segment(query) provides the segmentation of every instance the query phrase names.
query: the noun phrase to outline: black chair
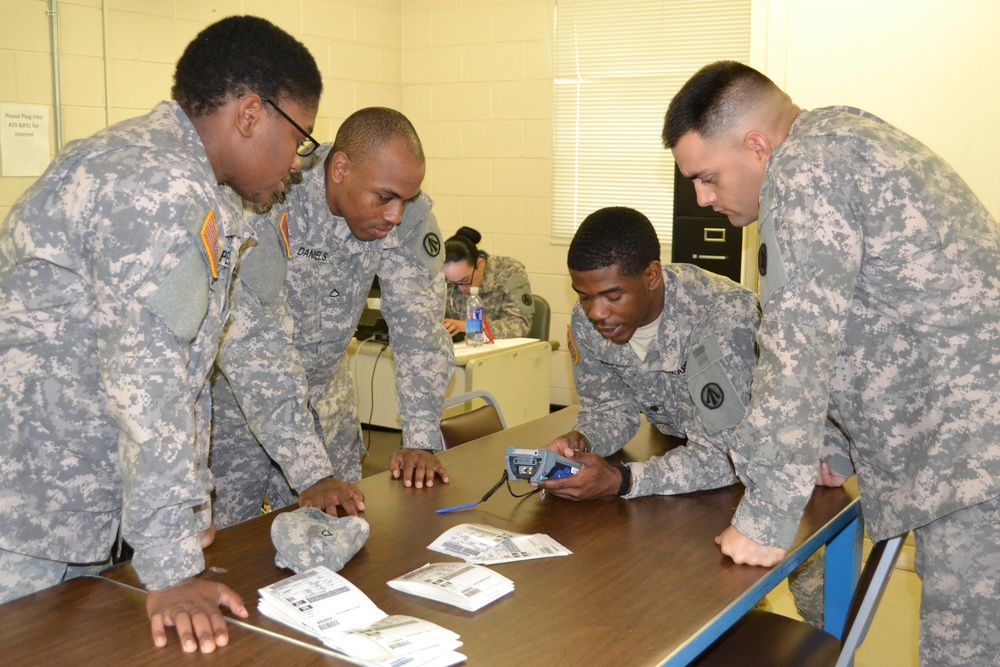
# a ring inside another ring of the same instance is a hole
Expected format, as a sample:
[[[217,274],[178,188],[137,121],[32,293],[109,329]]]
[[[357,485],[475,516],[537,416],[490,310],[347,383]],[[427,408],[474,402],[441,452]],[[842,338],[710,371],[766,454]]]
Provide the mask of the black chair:
[[[533,294],[532,296],[534,307],[533,319],[528,333],[526,337],[542,340],[549,340],[551,313],[550,305],[543,297]],[[559,341],[549,341],[553,351],[559,348]]]
[[[499,406],[494,396],[487,391],[473,391],[447,399],[443,404],[445,409],[472,401],[481,400],[486,404],[473,409],[453,416],[443,418],[440,423],[441,436],[444,448],[448,449],[505,429],[506,425]]]
[[[730,667],[737,665],[744,667],[834,667],[849,667],[853,664],[854,654],[864,639],[899,554],[903,538],[899,536],[875,544],[866,562],[854,591],[841,640],[804,622],[777,614],[759,610],[752,610],[690,664],[699,667]]]

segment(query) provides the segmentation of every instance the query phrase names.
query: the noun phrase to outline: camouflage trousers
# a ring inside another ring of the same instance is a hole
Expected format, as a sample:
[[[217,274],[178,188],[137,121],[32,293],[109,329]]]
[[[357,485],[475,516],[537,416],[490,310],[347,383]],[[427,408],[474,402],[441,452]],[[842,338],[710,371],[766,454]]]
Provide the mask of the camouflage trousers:
[[[81,564],[74,564],[24,555],[0,549],[0,603],[8,602],[56,585],[66,580],[81,576],[93,576],[111,566],[111,559],[101,563]]]
[[[811,556],[797,569],[789,575],[788,586],[798,613],[807,623],[819,629],[823,629],[824,609],[825,565],[825,549],[820,549]]]
[[[950,666],[1000,666],[1000,496],[986,502],[957,511],[913,531],[916,544],[915,568],[922,581],[920,620],[920,662],[923,667]]]

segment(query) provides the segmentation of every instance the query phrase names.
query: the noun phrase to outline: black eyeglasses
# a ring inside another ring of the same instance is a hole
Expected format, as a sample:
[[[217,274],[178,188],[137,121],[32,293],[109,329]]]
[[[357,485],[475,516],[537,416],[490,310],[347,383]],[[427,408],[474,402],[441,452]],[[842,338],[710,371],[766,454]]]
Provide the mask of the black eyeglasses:
[[[301,157],[306,157],[313,154],[321,144],[299,125],[273,101],[268,98],[262,96],[261,100],[270,105],[296,129],[307,138],[303,141],[299,141],[297,145],[296,154]]]
[[[470,274],[461,280],[459,281],[446,281],[451,285],[456,287],[460,287],[471,286],[474,279],[475,273],[478,266],[475,264]]]

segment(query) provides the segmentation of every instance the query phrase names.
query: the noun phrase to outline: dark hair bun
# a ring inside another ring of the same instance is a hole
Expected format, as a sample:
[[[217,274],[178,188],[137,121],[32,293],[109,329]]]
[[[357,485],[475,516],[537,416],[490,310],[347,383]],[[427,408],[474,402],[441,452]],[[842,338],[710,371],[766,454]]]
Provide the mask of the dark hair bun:
[[[470,240],[474,244],[478,244],[482,237],[478,231],[470,227],[463,226],[456,231],[454,235],[464,237]]]

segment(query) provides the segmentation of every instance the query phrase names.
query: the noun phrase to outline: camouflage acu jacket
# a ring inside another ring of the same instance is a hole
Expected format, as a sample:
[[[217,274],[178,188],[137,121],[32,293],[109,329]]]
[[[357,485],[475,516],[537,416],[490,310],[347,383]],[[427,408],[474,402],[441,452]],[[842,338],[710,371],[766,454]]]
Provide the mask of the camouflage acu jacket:
[[[197,531],[207,526],[208,513],[191,511],[207,502],[211,486],[207,465],[210,415],[207,382],[228,310],[228,293],[236,251],[246,236],[239,198],[228,188],[219,186],[195,128],[175,103],[161,103],[148,115],[122,123],[66,147],[40,179],[16,202],[0,232],[0,508],[0,548],[67,562],[95,562],[108,558],[120,516],[124,536],[136,550],[134,567],[151,590],[172,585],[204,569]]]
[[[865,112],[846,107],[801,111],[789,134],[770,157],[760,196],[760,270],[763,319],[758,335],[760,352],[747,419],[737,434],[750,459],[746,474],[748,490],[733,522],[739,530],[759,543],[786,547],[792,540],[815,477],[815,462],[825,415],[831,405],[851,443],[867,527],[874,541],[895,535],[1000,494],[1000,244],[1000,228],[953,169],[920,142]]]
[[[634,480],[629,496],[682,493],[734,484],[737,480],[728,456],[732,429],[744,417],[755,358],[755,332],[760,319],[756,295],[732,281],[687,264],[670,264],[663,266],[664,302],[658,333],[642,362],[628,344],[618,345],[603,338],[590,323],[579,304],[574,307],[568,343],[581,410],[575,428],[587,437],[590,450],[605,457],[621,449],[636,433],[642,413],[661,433],[687,439],[687,444],[646,462],[630,464]]]
[[[339,393],[332,385],[337,367],[355,331],[375,275],[380,279],[381,311],[389,327],[392,352],[394,358],[399,412],[402,419],[404,447],[441,449],[439,425],[444,395],[454,367],[453,347],[442,324],[444,308],[443,247],[440,229],[432,210],[433,202],[425,193],[405,206],[402,221],[385,239],[363,242],[352,235],[345,220],[330,213],[326,198],[323,161],[330,148],[326,145],[318,154],[315,167],[303,171],[303,182],[294,186],[284,205],[275,210],[288,215],[290,258],[287,283],[289,307],[295,323],[295,344],[306,372],[314,407],[324,405],[323,396]]]
[[[534,311],[533,299],[529,279],[524,265],[516,259],[489,255],[479,294],[483,302],[484,312],[491,334],[496,338],[513,338],[526,336],[530,330]],[[465,295],[456,286],[448,285],[448,319],[465,320]]]

